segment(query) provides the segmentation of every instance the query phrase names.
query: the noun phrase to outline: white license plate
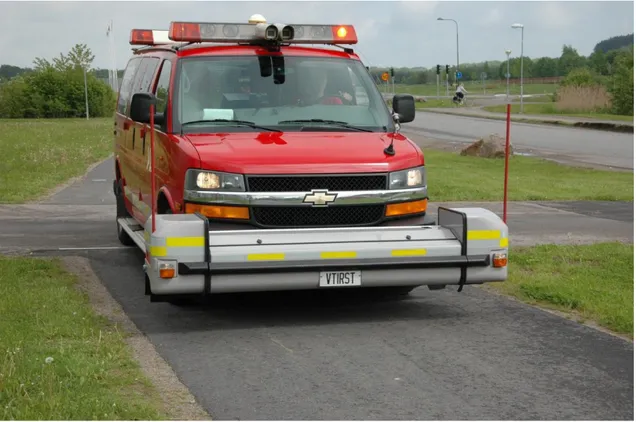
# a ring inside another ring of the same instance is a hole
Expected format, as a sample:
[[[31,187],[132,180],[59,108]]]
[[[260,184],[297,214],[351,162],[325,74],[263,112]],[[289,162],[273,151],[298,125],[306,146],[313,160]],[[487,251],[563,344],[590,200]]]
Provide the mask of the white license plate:
[[[326,271],[320,273],[319,287],[336,287],[357,286],[361,286],[361,271]]]

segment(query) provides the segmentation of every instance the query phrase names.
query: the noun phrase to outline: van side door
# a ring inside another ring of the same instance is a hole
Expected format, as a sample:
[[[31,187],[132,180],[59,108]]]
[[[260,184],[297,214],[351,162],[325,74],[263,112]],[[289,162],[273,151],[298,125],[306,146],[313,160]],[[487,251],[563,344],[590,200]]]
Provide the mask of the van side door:
[[[151,212],[144,199],[142,189],[148,176],[146,170],[146,148],[150,143],[149,125],[144,123],[132,122],[132,134],[129,145],[132,159],[131,168],[135,178],[135,198],[136,206],[141,215],[141,220],[144,224]],[[133,93],[150,93],[160,60],[158,57],[143,57],[142,61],[134,81]]]
[[[141,57],[133,57],[129,61],[126,67],[120,87],[116,108],[114,127],[114,153],[117,169],[124,188],[124,197],[128,200],[125,202],[132,202],[130,187],[130,183],[134,181],[134,176],[132,173],[132,160],[127,140],[129,139],[132,123],[130,117],[130,102],[132,95],[132,89],[134,80],[141,61]],[[129,212],[134,215],[133,209],[129,206]]]
[[[171,143],[167,134],[167,127],[168,93],[170,89],[170,85],[172,70],[172,62],[166,58],[161,64],[156,83],[153,84],[152,91],[157,98],[156,111],[156,116],[162,116],[163,121],[155,124],[155,158],[157,195],[160,188],[170,183],[170,166],[171,162],[170,158],[172,149],[177,148],[176,144]],[[146,140],[144,146],[145,170],[145,174],[142,180],[141,189],[145,204],[151,209],[153,200],[151,193],[151,155],[149,126],[146,135]],[[157,209],[158,213],[168,211],[164,209]],[[157,201],[157,196],[153,199]]]

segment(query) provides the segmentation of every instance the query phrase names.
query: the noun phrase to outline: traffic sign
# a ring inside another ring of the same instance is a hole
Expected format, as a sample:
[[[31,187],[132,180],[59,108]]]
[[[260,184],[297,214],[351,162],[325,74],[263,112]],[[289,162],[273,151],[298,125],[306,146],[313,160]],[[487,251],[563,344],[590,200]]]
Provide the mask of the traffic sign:
[[[510,75],[512,74],[508,73],[504,76],[508,79],[512,76]]]
[[[384,82],[385,80],[385,82],[389,80],[389,74],[388,72],[384,72],[381,77]]]
[[[457,79],[461,79],[462,77],[462,73],[459,71],[457,71],[456,75]]]

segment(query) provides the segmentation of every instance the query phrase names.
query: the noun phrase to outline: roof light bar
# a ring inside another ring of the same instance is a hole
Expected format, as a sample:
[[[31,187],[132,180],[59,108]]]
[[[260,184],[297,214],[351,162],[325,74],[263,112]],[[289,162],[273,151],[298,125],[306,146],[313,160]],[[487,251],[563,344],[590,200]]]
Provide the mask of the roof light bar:
[[[172,44],[176,43],[168,37],[170,31],[164,30],[133,29],[131,31],[129,44],[134,45],[153,45]]]
[[[355,28],[351,25],[292,25],[294,29],[294,38],[292,42],[296,44],[357,44],[358,40]]]
[[[169,38],[174,41],[199,42],[231,42],[229,43],[252,41],[256,39],[255,24],[217,23],[189,22],[171,22],[169,34]]]
[[[171,22],[168,38],[173,41],[186,42],[208,42],[229,43],[259,41],[271,41],[295,44],[356,44],[358,40],[356,32],[352,25],[297,25],[269,24],[261,22],[244,24],[236,23],[183,22],[182,22]]]

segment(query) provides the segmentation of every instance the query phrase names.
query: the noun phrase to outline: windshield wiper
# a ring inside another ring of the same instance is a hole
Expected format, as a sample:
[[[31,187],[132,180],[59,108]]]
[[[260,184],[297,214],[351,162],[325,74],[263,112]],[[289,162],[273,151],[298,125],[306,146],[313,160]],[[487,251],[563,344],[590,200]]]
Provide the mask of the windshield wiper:
[[[349,123],[342,121],[331,120],[317,119],[303,119],[299,120],[287,120],[279,121],[278,124],[283,124],[306,123],[318,123],[330,125],[334,125],[349,129],[351,129],[366,132],[374,132],[371,130],[356,126],[350,125]]]
[[[257,125],[253,122],[249,121],[228,119],[205,119],[203,120],[198,120],[186,122],[181,124],[181,127],[191,124],[204,123],[229,123],[238,125],[243,126],[247,126],[252,128],[257,129],[276,132],[283,132],[277,129]]]

